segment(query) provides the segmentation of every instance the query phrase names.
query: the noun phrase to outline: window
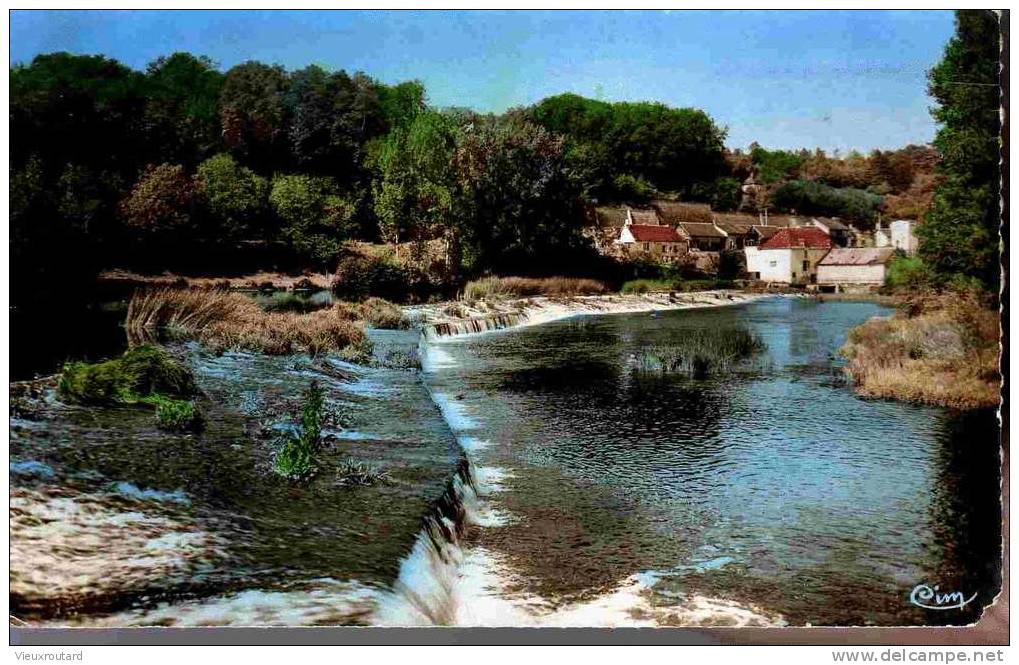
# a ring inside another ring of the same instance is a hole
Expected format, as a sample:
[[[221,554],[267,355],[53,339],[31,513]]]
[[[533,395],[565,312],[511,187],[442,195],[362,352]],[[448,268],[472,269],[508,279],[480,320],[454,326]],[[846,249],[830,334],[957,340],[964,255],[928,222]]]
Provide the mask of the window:
[[[777,260],[773,260],[769,262],[769,267],[777,267]]]
[[[802,270],[806,273],[809,269],[809,264],[808,260],[804,260],[802,263]]]

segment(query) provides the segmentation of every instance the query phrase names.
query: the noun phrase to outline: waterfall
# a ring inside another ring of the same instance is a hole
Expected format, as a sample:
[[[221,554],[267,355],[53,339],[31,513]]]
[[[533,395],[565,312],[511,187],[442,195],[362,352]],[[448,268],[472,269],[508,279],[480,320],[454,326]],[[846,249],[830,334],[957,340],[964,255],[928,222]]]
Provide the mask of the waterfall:
[[[523,313],[505,313],[451,322],[445,322],[424,326],[423,335],[426,340],[431,340],[446,337],[478,333],[507,328],[520,324],[527,320],[527,315]]]

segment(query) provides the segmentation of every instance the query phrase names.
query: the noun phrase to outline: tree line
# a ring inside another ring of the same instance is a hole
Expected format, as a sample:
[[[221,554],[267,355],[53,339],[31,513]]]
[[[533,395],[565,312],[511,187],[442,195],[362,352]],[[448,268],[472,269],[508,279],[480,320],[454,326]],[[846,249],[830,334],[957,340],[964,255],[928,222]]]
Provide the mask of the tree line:
[[[992,201],[996,199],[997,98],[990,88],[953,86],[959,76],[986,84],[996,80],[995,24],[982,12],[960,12],[959,31],[931,76],[931,92],[940,105],[934,116],[943,124],[935,146],[830,156],[821,151],[768,150],[754,143],[747,152],[724,148],[726,132],[703,111],[654,103],[609,103],[566,93],[497,115],[431,107],[420,81],[385,84],[359,72],[329,71],[314,65],[293,71],[251,60],[222,72],[209,59],[182,52],[159,58],[139,72],[106,57],[52,53],[10,69],[11,243],[15,297],[62,286],[101,267],[141,265],[162,270],[182,261],[199,270],[222,270],[226,254],[285,261],[305,267],[331,269],[344,241],[393,242],[441,241],[450,276],[494,271],[539,272],[586,260],[591,250],[582,232],[592,205],[616,202],[639,204],[657,196],[708,202],[717,210],[755,209],[839,216],[869,228],[879,216],[927,217],[921,233],[930,265],[991,280]],[[761,186],[749,201],[741,189],[749,177]]]

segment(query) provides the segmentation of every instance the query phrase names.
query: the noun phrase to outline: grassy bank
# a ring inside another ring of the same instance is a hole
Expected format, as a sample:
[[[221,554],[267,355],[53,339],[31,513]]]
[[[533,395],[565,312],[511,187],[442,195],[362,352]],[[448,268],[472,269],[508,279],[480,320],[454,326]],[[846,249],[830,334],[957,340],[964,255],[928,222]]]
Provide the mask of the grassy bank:
[[[337,303],[329,308],[308,312],[266,311],[246,295],[217,289],[157,288],[138,290],[130,302],[126,322],[129,335],[135,342],[162,336],[197,339],[212,350],[243,349],[271,354],[335,352],[352,361],[363,362],[371,355],[371,345],[365,331],[365,324],[377,327],[396,328],[406,325],[400,308],[378,298],[372,298],[362,303]]]
[[[984,305],[974,294],[953,294],[912,298],[892,319],[873,319],[851,330],[847,342],[839,352],[849,360],[845,370],[853,380],[858,393],[868,397],[890,398],[963,409],[990,407],[998,405],[1001,378],[998,371],[999,337],[998,313]]]
[[[570,297],[584,295],[601,295],[609,292],[608,287],[602,282],[590,279],[563,277],[538,278],[518,277],[487,277],[469,282],[464,289],[463,295],[464,299],[473,301],[489,298],[515,298],[540,296],[553,297]]]

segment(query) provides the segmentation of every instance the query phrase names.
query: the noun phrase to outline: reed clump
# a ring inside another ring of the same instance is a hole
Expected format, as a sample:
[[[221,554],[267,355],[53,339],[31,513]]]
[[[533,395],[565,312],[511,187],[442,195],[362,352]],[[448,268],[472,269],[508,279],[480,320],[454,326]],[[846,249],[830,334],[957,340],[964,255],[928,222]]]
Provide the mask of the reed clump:
[[[962,409],[997,406],[1000,398],[1001,377],[998,369],[999,349],[999,324],[997,312],[965,294],[944,294],[908,301],[904,309],[891,318],[874,318],[852,329],[839,353],[848,360],[845,370],[853,381],[857,393],[867,397],[890,398]]]
[[[668,345],[654,345],[645,347],[635,354],[637,368],[648,373],[683,374],[696,378],[704,378],[710,375],[733,371],[746,359],[764,350],[766,346],[762,340],[748,329],[739,327],[721,330],[697,330],[689,332]]]
[[[155,288],[138,290],[129,304],[126,322],[129,338],[136,342],[161,336],[195,339],[214,351],[242,349],[271,354],[285,354],[304,351],[312,355],[325,352],[335,352],[353,362],[366,362],[370,357],[372,348],[362,323],[340,304],[331,308],[309,312],[264,311],[254,300],[242,294],[216,289]]]
[[[538,296],[555,297],[570,297],[584,295],[601,295],[610,291],[604,283],[593,279],[562,277],[537,278],[519,277],[486,277],[466,283],[462,297],[467,300],[474,300]]]

